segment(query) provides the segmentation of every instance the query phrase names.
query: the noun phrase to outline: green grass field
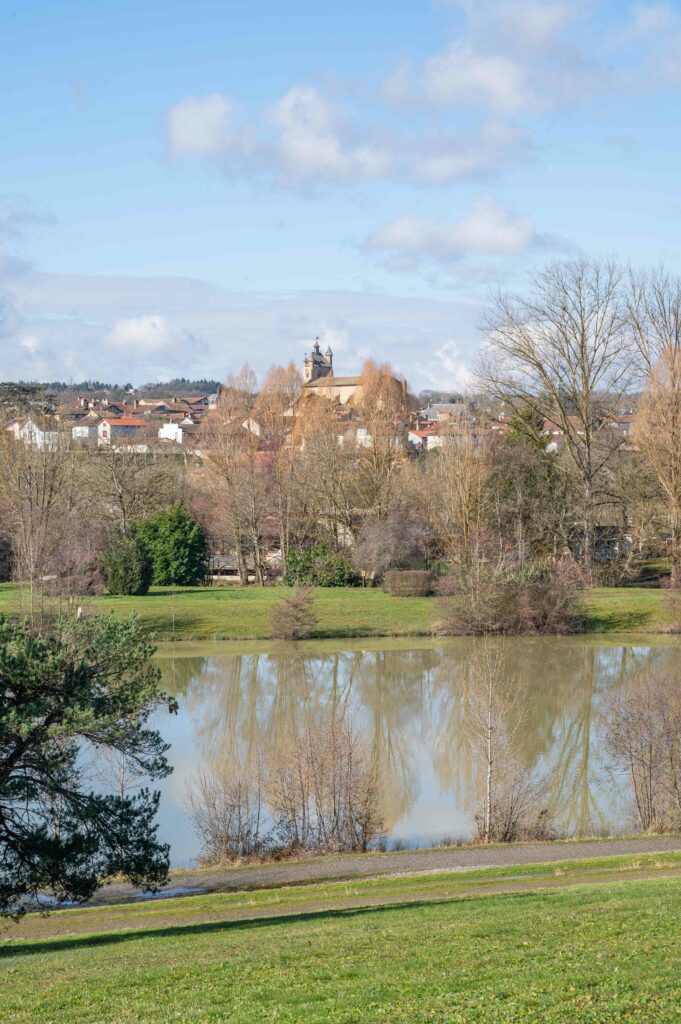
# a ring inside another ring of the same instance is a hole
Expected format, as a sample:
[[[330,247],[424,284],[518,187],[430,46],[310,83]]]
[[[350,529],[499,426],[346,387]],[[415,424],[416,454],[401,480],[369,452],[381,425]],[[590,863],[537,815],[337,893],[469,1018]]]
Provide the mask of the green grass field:
[[[0,1020],[22,1024],[171,1024],[302,1022],[308,1024],[364,1022],[501,1023],[512,1022],[639,1022],[643,1024],[678,1021],[681,987],[678,966],[681,854],[655,855],[394,878],[183,898],[144,904],[59,912],[47,918],[36,915],[6,929],[0,959],[3,992]]]
[[[145,597],[105,597],[74,599],[88,610],[126,616],[134,612],[159,640],[181,639],[267,639],[269,635],[269,612],[286,592],[285,588],[244,588],[227,585],[210,588],[155,588]],[[319,589],[314,594],[319,623],[314,636],[321,638],[388,636],[424,636],[437,633],[440,614],[439,602],[432,598],[395,598],[376,589]],[[662,591],[643,588],[600,588],[589,592],[586,599],[587,627],[589,632],[659,632],[667,626]],[[17,614],[22,607],[20,587],[12,584],[0,585],[0,614]]]

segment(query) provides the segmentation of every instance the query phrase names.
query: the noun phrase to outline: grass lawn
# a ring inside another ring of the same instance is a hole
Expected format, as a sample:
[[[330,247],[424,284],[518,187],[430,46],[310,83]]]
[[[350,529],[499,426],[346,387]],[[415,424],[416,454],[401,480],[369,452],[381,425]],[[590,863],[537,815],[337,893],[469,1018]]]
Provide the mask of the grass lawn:
[[[88,610],[126,616],[134,612],[159,640],[262,639],[269,638],[269,614],[273,605],[282,599],[287,588],[244,588],[227,585],[210,588],[154,588],[144,597],[103,597],[75,599]],[[432,598],[396,598],[375,589],[347,589],[321,588],[316,591],[315,601],[319,624],[314,636],[321,638],[388,636],[425,636],[437,631],[440,614],[438,601]],[[666,624],[662,591],[643,588],[600,588],[589,592],[586,599],[587,627],[589,632],[654,632],[662,630]],[[0,613],[11,615],[20,609],[20,589],[14,584],[0,585]]]
[[[678,967],[681,854],[664,854],[456,873],[401,877],[197,897],[35,916],[7,929],[0,957],[3,992],[0,1019],[22,1024],[87,1024],[193,1022],[343,1024],[371,1022],[538,1022],[638,1022],[648,1024],[678,1020],[681,989]]]

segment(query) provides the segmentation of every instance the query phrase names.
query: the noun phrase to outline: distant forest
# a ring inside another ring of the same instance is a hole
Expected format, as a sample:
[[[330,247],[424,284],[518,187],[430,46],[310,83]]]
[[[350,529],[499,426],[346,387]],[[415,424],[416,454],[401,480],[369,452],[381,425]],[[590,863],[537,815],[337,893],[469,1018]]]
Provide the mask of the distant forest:
[[[217,380],[177,378],[163,383],[148,383],[135,388],[131,383],[119,384],[96,381],[69,382],[55,381],[37,383],[18,382],[20,388],[24,386],[52,394],[66,401],[70,395],[74,397],[84,393],[102,392],[114,397],[120,398],[129,393],[133,393],[138,396],[189,396],[215,393],[221,385]]]

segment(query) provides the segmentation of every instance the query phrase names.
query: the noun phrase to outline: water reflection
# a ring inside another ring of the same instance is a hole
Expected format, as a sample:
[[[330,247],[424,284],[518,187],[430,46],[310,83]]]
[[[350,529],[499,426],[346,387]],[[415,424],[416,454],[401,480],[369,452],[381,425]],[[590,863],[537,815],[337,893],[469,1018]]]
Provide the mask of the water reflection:
[[[158,722],[172,744],[171,759],[177,769],[165,786],[161,823],[162,836],[172,842],[174,863],[185,862],[198,853],[183,807],[188,781],[199,766],[234,772],[271,755],[282,736],[294,734],[306,707],[324,715],[344,707],[369,736],[380,783],[383,819],[394,838],[421,839],[470,832],[483,786],[468,718],[476,641],[462,638],[441,644],[411,648],[328,650],[328,645],[282,644],[266,653],[240,653],[235,645],[214,646],[202,656],[183,655],[182,649],[160,659],[166,688],[179,697],[180,713],[175,723]],[[603,753],[601,712],[605,696],[642,670],[670,674],[680,666],[679,646],[601,646],[576,638],[496,639],[503,659],[504,686],[517,697],[508,703],[508,729],[517,759],[550,775],[550,811],[559,830],[578,835],[626,828],[626,790],[610,772]]]

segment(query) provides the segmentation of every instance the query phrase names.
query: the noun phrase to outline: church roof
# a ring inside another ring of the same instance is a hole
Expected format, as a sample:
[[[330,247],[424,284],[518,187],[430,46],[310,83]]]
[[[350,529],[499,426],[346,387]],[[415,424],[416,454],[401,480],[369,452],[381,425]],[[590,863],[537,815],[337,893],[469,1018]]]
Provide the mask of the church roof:
[[[336,386],[355,386],[361,384],[362,380],[361,376],[329,376],[331,375],[311,380],[304,385],[305,388],[330,388]]]

